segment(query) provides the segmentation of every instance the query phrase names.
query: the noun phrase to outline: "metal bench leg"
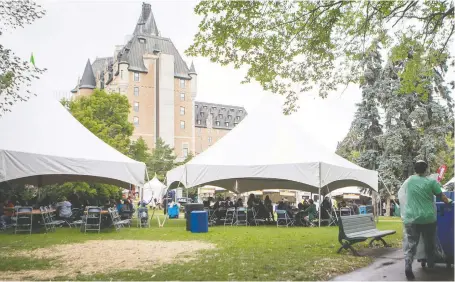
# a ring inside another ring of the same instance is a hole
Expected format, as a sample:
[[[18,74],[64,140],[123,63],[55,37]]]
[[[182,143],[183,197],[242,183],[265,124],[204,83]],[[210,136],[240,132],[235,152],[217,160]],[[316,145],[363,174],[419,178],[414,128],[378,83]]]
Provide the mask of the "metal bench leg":
[[[354,256],[360,256],[357,251],[353,248],[351,243],[346,243],[342,244],[342,245],[337,252],[337,253],[341,253],[341,252],[343,249],[348,250],[350,250]]]
[[[370,241],[369,246],[370,247],[372,247],[374,242],[377,241],[381,241],[383,243],[384,247],[390,247],[390,245],[386,243],[386,241],[381,237],[377,237],[379,238],[374,238]]]

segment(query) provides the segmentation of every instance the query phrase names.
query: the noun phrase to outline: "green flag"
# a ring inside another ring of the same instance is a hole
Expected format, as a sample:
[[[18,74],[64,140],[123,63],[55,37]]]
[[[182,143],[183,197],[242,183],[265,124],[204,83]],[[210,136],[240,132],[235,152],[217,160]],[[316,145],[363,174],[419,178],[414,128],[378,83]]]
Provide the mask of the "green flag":
[[[31,53],[30,63],[34,65],[35,67],[35,61],[33,53]]]

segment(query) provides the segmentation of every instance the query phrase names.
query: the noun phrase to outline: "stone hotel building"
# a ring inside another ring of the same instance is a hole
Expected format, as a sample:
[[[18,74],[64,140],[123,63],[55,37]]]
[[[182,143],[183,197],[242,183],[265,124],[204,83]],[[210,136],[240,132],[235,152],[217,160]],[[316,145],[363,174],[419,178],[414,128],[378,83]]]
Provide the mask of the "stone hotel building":
[[[235,106],[214,104],[195,101],[197,94],[197,81],[198,77],[194,64],[188,66],[170,39],[161,36],[153,15],[150,4],[143,3],[141,12],[133,33],[127,40],[125,45],[116,46],[112,57],[97,58],[92,64],[88,59],[83,74],[76,86],[71,92],[75,98],[92,94],[95,88],[103,89],[109,93],[116,92],[126,95],[132,107],[129,118],[135,127],[132,139],[144,138],[150,149],[154,147],[156,139],[160,137],[174,149],[178,161],[182,160],[190,153],[199,154],[217,141],[238,124],[246,116],[245,108]]]

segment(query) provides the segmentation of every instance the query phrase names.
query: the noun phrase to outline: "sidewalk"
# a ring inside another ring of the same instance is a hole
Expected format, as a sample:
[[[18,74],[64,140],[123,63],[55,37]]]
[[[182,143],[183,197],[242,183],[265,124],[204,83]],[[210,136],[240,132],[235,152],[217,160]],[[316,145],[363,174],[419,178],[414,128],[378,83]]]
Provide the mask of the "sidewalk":
[[[404,272],[404,259],[402,250],[392,249],[383,249],[382,253],[373,256],[376,258],[373,264],[369,266],[344,275],[338,276],[330,281],[407,281]],[[417,261],[414,261],[413,270],[416,278],[415,281],[454,281],[454,268],[447,269],[445,264],[437,264],[434,269],[423,269]]]

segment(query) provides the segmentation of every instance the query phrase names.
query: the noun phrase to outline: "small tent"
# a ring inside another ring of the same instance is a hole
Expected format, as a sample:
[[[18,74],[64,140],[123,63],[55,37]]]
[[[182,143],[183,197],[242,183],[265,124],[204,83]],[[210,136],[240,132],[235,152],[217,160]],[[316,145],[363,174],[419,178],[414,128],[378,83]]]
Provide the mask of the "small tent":
[[[146,167],[144,163],[133,160],[119,152],[104,142],[92,133],[74,118],[61,103],[53,99],[42,97],[33,97],[26,101],[16,103],[9,112],[0,117],[0,182],[27,184],[38,186],[74,181],[101,182],[125,187],[130,184],[142,186],[144,182]]]
[[[150,202],[155,198],[159,201],[162,199],[166,191],[166,185],[165,185],[159,181],[155,174],[155,176],[153,179],[148,182],[144,184],[142,200],[147,203]]]
[[[318,193],[322,187],[327,192],[340,188],[351,186],[370,188],[377,191],[378,187],[378,175],[376,171],[368,170],[354,164],[321,146],[316,133],[310,134],[304,131],[301,124],[294,121],[292,117],[283,115],[280,108],[260,107],[256,111],[252,112],[239,124],[225,136],[205,151],[195,157],[187,163],[172,170],[167,173],[167,183],[171,189],[177,187],[180,183],[187,188],[202,185],[211,185],[221,187],[239,193],[260,190],[273,189],[297,190]]]

